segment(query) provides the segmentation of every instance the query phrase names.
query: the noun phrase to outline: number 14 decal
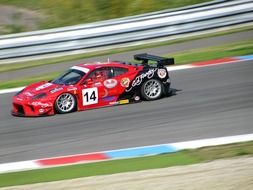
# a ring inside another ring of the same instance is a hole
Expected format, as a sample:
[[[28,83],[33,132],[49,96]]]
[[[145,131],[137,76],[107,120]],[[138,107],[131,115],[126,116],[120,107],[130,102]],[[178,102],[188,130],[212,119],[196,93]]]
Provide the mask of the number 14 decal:
[[[94,88],[83,89],[82,91],[83,105],[89,105],[98,103],[98,90],[95,86]]]

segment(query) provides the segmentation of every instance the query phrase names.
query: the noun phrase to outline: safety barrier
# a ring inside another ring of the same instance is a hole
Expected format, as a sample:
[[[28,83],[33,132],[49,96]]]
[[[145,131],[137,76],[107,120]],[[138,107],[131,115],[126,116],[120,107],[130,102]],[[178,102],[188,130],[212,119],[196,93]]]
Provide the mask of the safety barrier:
[[[206,3],[181,9],[163,11],[136,16],[117,19],[82,25],[46,30],[10,35],[0,36],[0,60],[2,61],[17,58],[28,58],[32,56],[49,55],[60,53],[65,53],[67,54],[79,50],[86,50],[104,47],[117,46],[139,42],[143,43],[147,40],[198,32],[205,31],[212,29],[236,25],[253,21],[253,0],[232,0],[228,1],[215,1],[210,3]]]

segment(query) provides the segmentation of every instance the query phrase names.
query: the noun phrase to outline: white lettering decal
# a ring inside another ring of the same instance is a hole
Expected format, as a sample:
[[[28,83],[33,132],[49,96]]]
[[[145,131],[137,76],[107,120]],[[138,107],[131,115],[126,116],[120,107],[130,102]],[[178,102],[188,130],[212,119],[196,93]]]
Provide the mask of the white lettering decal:
[[[130,88],[125,90],[127,91],[125,92],[130,92],[128,91],[132,90],[132,88],[141,84],[144,78],[148,78],[149,79],[153,77],[155,72],[158,70],[156,69],[153,69],[149,70],[149,71],[138,76],[134,79]]]
[[[37,91],[42,90],[52,85],[52,83],[46,83],[40,86],[35,89]]]
[[[104,81],[104,85],[105,87],[110,89],[116,87],[117,83],[118,83],[117,80],[113,79],[108,79]]]
[[[158,69],[157,73],[160,78],[162,79],[166,77],[167,75],[167,73],[165,69]]]

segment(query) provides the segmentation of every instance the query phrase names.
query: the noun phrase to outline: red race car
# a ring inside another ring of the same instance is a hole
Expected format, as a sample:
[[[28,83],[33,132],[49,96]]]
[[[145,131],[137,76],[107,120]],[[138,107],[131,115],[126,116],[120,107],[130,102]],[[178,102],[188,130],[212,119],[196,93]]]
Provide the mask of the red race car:
[[[44,81],[32,84],[28,86],[16,94],[13,98],[13,103],[12,114],[18,116],[39,116],[52,115],[56,113],[64,113],[101,107],[138,102],[142,100],[155,100],[170,94],[170,80],[166,65],[170,65],[174,64],[174,58],[167,58],[146,54],[139,54],[134,56],[135,60],[141,61],[139,64],[135,63],[130,63],[115,61],[103,63],[80,64],[72,67],[67,71],[53,80],[49,81]],[[148,64],[150,60],[154,64]]]

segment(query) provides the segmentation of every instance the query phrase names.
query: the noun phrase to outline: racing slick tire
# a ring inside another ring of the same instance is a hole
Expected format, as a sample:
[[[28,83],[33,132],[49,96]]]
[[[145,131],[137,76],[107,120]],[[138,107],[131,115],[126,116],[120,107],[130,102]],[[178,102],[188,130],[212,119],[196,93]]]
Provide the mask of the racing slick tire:
[[[68,93],[64,93],[60,95],[59,95],[56,100],[54,105],[56,112],[61,114],[68,113],[75,111],[76,107],[77,104],[76,99],[73,94]]]
[[[163,94],[163,86],[161,82],[162,81],[160,81],[156,79],[150,79],[146,81],[145,81],[141,87],[141,94],[144,99],[147,100],[151,101],[154,100],[161,98],[161,97]]]

